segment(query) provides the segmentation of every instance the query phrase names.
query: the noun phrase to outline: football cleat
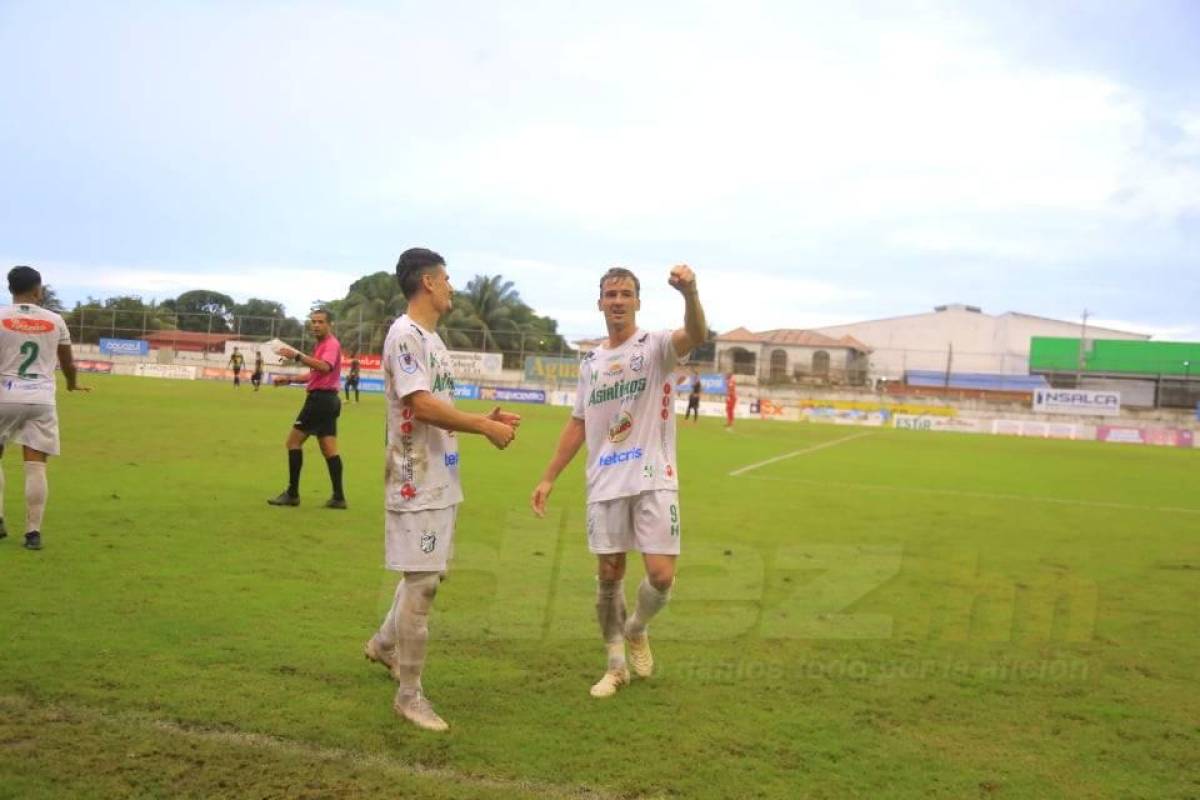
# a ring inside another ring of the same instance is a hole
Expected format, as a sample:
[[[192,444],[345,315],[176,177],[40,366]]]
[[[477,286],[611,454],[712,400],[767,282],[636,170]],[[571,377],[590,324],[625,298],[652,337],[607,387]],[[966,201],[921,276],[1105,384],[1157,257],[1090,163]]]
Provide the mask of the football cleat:
[[[31,550],[41,550],[42,548],[41,536],[39,531],[30,531],[25,534],[24,548]]]
[[[394,662],[393,651],[384,647],[379,641],[377,637],[373,635],[365,644],[363,650],[364,657],[371,662],[380,664],[391,670]]]
[[[591,687],[590,692],[592,697],[601,698],[612,697],[623,686],[627,685],[630,680],[630,674],[627,668],[624,667],[607,671],[598,682]]]
[[[300,506],[300,496],[292,496],[285,491],[276,497],[267,500],[267,504],[274,506]]]
[[[3,519],[0,517],[0,540],[1,540],[7,537],[8,533]]]
[[[422,729],[438,732],[443,732],[449,729],[449,725],[435,712],[430,702],[419,689],[398,688],[393,704],[394,712]]]
[[[331,498],[324,504],[324,508],[344,510],[348,508],[347,501],[343,498]]]
[[[641,637],[634,637],[626,636],[626,641],[628,653],[628,660],[634,674],[641,678],[649,678],[653,672],[654,660],[650,647],[647,634],[643,633]]]

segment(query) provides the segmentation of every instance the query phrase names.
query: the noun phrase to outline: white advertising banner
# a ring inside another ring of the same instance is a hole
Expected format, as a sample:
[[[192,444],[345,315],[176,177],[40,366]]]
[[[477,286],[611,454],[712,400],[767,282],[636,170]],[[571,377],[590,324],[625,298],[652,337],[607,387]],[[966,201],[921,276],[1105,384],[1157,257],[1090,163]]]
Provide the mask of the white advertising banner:
[[[1033,393],[1033,411],[1040,413],[1075,414],[1114,416],[1120,415],[1121,397],[1120,392],[1071,389],[1035,389]]]
[[[974,418],[897,414],[894,418],[894,427],[898,429],[943,431],[970,433],[984,433],[985,427],[983,422]]]
[[[1051,423],[1029,420],[1017,420],[997,419],[992,421],[992,432],[996,434],[1039,438],[1070,439],[1090,438],[1082,434],[1086,431],[1090,432],[1091,428],[1069,423]]]
[[[456,379],[477,378],[498,379],[502,377],[502,355],[498,353],[484,353],[465,351],[448,351],[451,362],[451,368]]]
[[[138,376],[182,380],[194,380],[196,376],[196,367],[186,366],[146,363],[135,364],[134,374]]]

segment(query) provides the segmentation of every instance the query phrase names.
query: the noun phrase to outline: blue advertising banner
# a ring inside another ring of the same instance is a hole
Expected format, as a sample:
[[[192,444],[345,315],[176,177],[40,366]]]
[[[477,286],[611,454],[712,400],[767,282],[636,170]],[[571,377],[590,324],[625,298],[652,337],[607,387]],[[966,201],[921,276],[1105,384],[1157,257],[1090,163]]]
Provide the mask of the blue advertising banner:
[[[538,403],[543,405],[546,401],[546,394],[544,390],[498,387],[479,387],[480,399],[507,402]]]
[[[360,392],[373,393],[384,393],[384,380],[381,378],[366,377],[360,376],[358,386]],[[343,379],[343,386],[346,384]]]
[[[705,373],[700,375],[702,387],[702,393],[724,395],[726,391],[725,379],[724,375],[717,373]]]
[[[149,354],[149,342],[144,340],[135,340],[108,338],[100,338],[99,343],[100,352],[109,355],[120,355],[145,356]]]
[[[468,399],[472,400],[479,399],[480,395],[480,389],[478,385],[472,384],[457,384],[456,382],[453,394],[456,399]]]

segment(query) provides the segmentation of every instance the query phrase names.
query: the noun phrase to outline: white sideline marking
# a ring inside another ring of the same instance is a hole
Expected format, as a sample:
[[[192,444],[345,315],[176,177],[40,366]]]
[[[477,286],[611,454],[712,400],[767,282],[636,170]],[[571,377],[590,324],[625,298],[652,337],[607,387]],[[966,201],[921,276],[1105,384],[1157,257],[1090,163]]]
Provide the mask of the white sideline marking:
[[[112,712],[85,706],[64,705],[59,703],[41,704],[18,695],[0,695],[0,709],[20,712],[34,709],[54,711],[66,717],[81,720],[106,722],[152,730],[193,740],[221,744],[326,762],[341,762],[386,773],[437,779],[480,788],[516,790],[564,800],[609,800],[618,796],[594,789],[569,787],[531,781],[484,777],[450,770],[402,762],[383,754],[376,754],[323,746],[264,734],[209,729],[199,725],[188,725],[133,712]],[[411,728],[414,736],[424,735],[407,722],[396,720],[396,725],[406,729]]]
[[[1103,508],[1120,510],[1151,511],[1200,515],[1200,508],[1175,507],[1171,506],[1150,506],[1111,502],[1029,495],[979,492],[962,490],[896,486],[866,483],[829,481],[798,478],[780,478],[753,476],[752,480],[775,482],[797,483],[809,485],[854,489],[860,489],[987,499],[1045,503],[1094,508]]]
[[[797,456],[825,449],[849,441],[871,435],[872,432],[864,432],[851,435],[778,456],[733,470],[729,473],[729,477],[735,477],[760,467],[779,462]]]

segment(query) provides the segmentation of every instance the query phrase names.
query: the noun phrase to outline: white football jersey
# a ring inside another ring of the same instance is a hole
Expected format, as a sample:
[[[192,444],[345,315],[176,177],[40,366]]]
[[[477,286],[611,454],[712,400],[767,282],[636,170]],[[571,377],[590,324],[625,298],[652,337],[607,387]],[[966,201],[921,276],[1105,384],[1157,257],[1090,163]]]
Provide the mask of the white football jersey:
[[[587,501],[596,502],[634,495],[651,490],[678,490],[673,370],[678,361],[672,342],[672,331],[644,332],[639,330],[616,349],[598,348],[584,355],[581,365],[573,416],[584,421],[587,446]]]
[[[420,326],[406,314],[393,323],[386,337],[382,358],[388,410],[387,460],[385,470],[386,508],[391,511],[413,511],[444,508],[461,502],[463,497],[459,475],[459,455],[455,433],[415,420],[412,408],[403,401],[409,394],[423,390],[452,405],[454,400],[454,382],[449,354],[439,335]]]
[[[69,331],[62,316],[33,304],[17,304],[0,307],[0,403],[55,405],[57,349],[60,344],[70,344]]]

